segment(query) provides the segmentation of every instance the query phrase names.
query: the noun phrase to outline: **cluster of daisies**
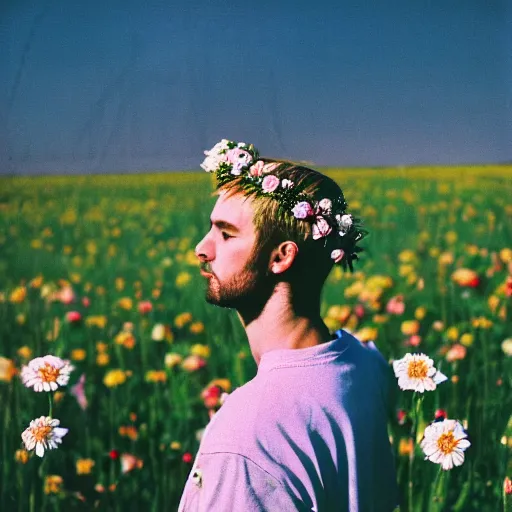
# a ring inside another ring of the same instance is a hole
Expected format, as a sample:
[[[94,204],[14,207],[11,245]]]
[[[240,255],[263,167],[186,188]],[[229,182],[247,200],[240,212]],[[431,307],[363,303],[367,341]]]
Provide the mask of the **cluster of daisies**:
[[[342,197],[334,204],[328,197],[318,201],[314,201],[303,192],[302,188],[289,179],[279,179],[273,172],[280,164],[276,162],[265,162],[258,157],[258,152],[254,146],[223,139],[210,150],[203,152],[206,156],[201,166],[206,172],[216,173],[218,184],[220,186],[238,177],[244,190],[261,195],[267,195],[277,200],[283,211],[292,214],[296,219],[308,221],[312,224],[312,238],[315,240],[326,237],[335,231],[340,237],[351,236],[357,241],[363,238],[364,234],[356,225],[357,219],[345,211],[347,205]],[[331,258],[337,263],[341,262],[346,255],[344,249],[334,249],[331,254]]]
[[[464,461],[464,452],[470,445],[467,434],[459,421],[451,419],[443,419],[439,421],[435,421],[425,428],[424,435],[420,445],[425,455],[425,459],[441,465],[443,470],[449,470],[456,466],[462,465]],[[433,360],[424,354],[413,354],[407,353],[404,358],[393,362],[393,368],[399,387],[403,390],[410,390],[420,393],[435,390],[437,386],[448,378],[435,368]]]
[[[68,384],[70,375],[74,368],[68,361],[52,355],[32,359],[21,371],[21,377],[23,384],[37,392],[47,392],[52,393],[60,387]],[[21,435],[22,439],[27,451],[35,450],[36,456],[43,457],[45,450],[58,448],[58,444],[62,444],[62,438],[68,433],[68,429],[59,427],[60,421],[52,417],[51,405],[52,401],[50,395],[50,411],[48,416],[42,416],[31,421],[29,425]]]

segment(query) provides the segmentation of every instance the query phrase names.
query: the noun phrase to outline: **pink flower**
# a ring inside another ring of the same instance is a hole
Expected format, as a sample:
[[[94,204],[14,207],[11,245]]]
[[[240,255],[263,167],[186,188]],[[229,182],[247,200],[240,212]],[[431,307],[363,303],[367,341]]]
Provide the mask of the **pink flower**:
[[[338,263],[343,259],[344,255],[344,251],[341,249],[336,249],[331,252],[331,258],[335,261],[333,262]]]
[[[253,158],[251,154],[246,151],[239,148],[235,148],[227,151],[226,156],[227,161],[232,164],[233,170],[230,172],[234,175],[240,175],[243,168],[248,166],[251,162]]]
[[[329,198],[324,198],[318,203],[317,212],[318,213],[320,213],[329,215],[332,211],[332,202]]]
[[[62,288],[58,294],[58,297],[60,301],[64,304],[68,305],[74,301],[75,300],[75,296],[74,292],[72,288],[68,286],[67,286],[63,288]]]
[[[124,474],[131,471],[135,469],[139,469],[143,467],[143,460],[138,458],[131,454],[127,453],[123,453],[120,457],[121,461],[121,472]]]
[[[250,175],[256,177],[261,176],[264,172],[265,163],[261,160],[258,160],[255,164],[250,167]]]
[[[418,346],[421,342],[421,338],[419,335],[415,334],[410,337],[407,344],[410,346]]]
[[[331,226],[328,223],[322,216],[317,216],[316,221],[312,226],[313,238],[315,240],[327,236],[332,230]]]
[[[398,315],[402,315],[404,313],[405,309],[405,304],[403,301],[403,295],[398,295],[396,296],[391,298],[388,302],[386,306],[386,311],[390,314]]]
[[[68,311],[66,315],[66,320],[70,323],[76,323],[80,321],[81,319],[82,318],[80,313],[76,311]]]
[[[454,344],[449,350],[446,355],[446,359],[448,362],[452,362],[457,360],[461,360],[465,358],[466,354],[467,351],[465,346],[461,344]]]
[[[82,299],[82,303],[84,307],[89,307],[90,305],[90,299],[87,297],[83,297]]]
[[[276,176],[272,175],[266,175],[262,182],[262,188],[263,192],[270,193],[277,189],[280,183],[280,181]]]
[[[152,311],[153,307],[151,302],[149,301],[140,301],[138,305],[138,309],[141,315],[142,314],[143,315],[148,313]]]
[[[356,304],[354,308],[354,312],[358,318],[362,318],[363,317],[365,312],[364,310],[364,306],[361,304]]]
[[[205,359],[199,356],[195,355],[190,355],[185,358],[181,364],[182,369],[188,372],[193,372],[198,370],[204,367],[207,363]]]
[[[82,374],[79,380],[71,389],[71,393],[76,399],[80,407],[84,410],[88,407],[88,402],[85,393],[85,374]]]
[[[297,203],[293,209],[292,211],[294,215],[295,218],[300,219],[305,219],[310,216],[314,215],[314,211],[310,204],[306,201],[302,201],[298,203]]]

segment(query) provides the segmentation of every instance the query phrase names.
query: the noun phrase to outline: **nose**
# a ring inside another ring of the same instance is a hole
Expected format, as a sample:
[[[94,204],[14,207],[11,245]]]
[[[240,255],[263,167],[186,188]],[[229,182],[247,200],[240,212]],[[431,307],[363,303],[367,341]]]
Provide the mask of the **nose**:
[[[200,261],[209,261],[213,260],[215,256],[214,251],[213,245],[209,237],[209,232],[204,237],[196,246],[195,250],[195,254]]]

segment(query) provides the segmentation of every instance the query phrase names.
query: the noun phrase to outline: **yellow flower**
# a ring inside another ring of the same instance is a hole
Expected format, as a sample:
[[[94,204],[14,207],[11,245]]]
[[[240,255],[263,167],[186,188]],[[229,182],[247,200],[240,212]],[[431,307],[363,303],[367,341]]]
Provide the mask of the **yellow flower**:
[[[114,369],[107,372],[104,377],[103,381],[106,386],[111,388],[123,384],[126,380],[126,374],[123,370],[119,369]]]
[[[115,340],[116,344],[122,345],[126,348],[128,349],[132,349],[134,347],[135,343],[135,339],[132,333],[126,331],[122,331],[116,335]]]
[[[193,323],[192,323],[189,328],[191,333],[195,334],[199,334],[203,332],[204,330],[204,325],[202,322],[198,321]]]
[[[358,331],[354,333],[354,336],[362,342],[374,341],[377,337],[378,336],[378,332],[377,328],[371,327],[363,327]]]
[[[124,290],[125,285],[125,281],[123,278],[119,277],[118,276],[115,280],[115,286],[117,291],[121,291]]]
[[[26,316],[24,313],[20,313],[16,315],[16,323],[18,323],[20,325],[24,325],[26,321]]]
[[[84,458],[86,459],[78,459],[76,462],[76,473],[79,475],[87,475],[91,473],[92,469],[95,465],[95,461],[89,458]]]
[[[49,494],[58,494],[61,492],[61,488],[63,483],[62,477],[57,475],[47,475],[45,480],[44,489],[44,493],[48,495]]]
[[[181,271],[176,278],[176,287],[181,288],[187,285],[191,279],[191,274],[185,271]]]
[[[39,239],[33,239],[31,242],[31,247],[34,249],[39,249],[43,247],[43,242]]]
[[[431,247],[429,250],[429,255],[433,258],[434,258],[438,257],[440,253],[440,249],[436,247]]]
[[[468,347],[472,345],[474,341],[474,337],[473,334],[469,333],[464,333],[460,338],[460,343],[465,346]]]
[[[405,263],[410,263],[415,261],[416,259],[416,254],[411,250],[408,249],[401,251],[398,257],[400,262]]]
[[[172,443],[171,441],[170,448],[173,450],[180,450],[181,448],[181,443],[177,441],[173,441]]]
[[[68,245],[67,245],[63,247],[63,252],[66,256],[67,255],[71,254],[72,250],[72,247]]]
[[[373,317],[373,322],[378,324],[382,324],[387,322],[389,320],[389,316],[384,314],[375,314]]]
[[[405,265],[400,265],[398,270],[399,274],[401,277],[405,277],[414,272],[414,266],[409,264]]]
[[[440,265],[448,265],[453,264],[454,260],[454,256],[452,252],[446,251],[448,252],[444,252],[439,256],[439,260],[438,260]]]
[[[10,382],[16,373],[16,368],[14,365],[13,361],[4,357],[0,356],[0,381]]]
[[[29,359],[32,355],[32,349],[27,346],[23,346],[18,349],[17,353],[21,358],[25,359]]]
[[[492,321],[487,319],[484,317],[477,317],[472,320],[472,323],[473,327],[477,328],[479,327],[483,329],[488,329],[492,327],[493,323]]]
[[[146,372],[145,379],[148,382],[166,382],[167,378],[167,373],[166,375],[165,371],[150,370]]]
[[[426,312],[426,308],[422,306],[419,307],[415,309],[415,318],[420,321],[425,318]]]
[[[122,297],[124,298],[119,299],[118,304],[120,308],[127,310],[131,310],[133,306],[133,301],[131,298],[127,297]]]
[[[445,242],[446,240],[447,244],[452,245],[457,241],[458,237],[457,232],[453,231],[448,231],[445,235]]]
[[[81,275],[78,273],[72,273],[71,272],[70,279],[73,283],[77,284],[81,282]]]
[[[457,341],[457,340],[459,337],[459,331],[457,327],[453,326],[453,327],[448,328],[446,332],[447,339],[451,341]]]
[[[99,353],[103,353],[107,351],[108,347],[108,345],[102,341],[98,341],[96,344],[96,349]]]
[[[107,323],[107,317],[104,315],[95,315],[91,316],[87,316],[85,320],[85,324],[89,327],[93,327],[93,326],[97,327],[101,329],[105,328],[105,327]]]
[[[11,292],[10,297],[10,302],[15,303],[20,303],[24,301],[26,297],[27,293],[26,287],[22,286],[16,288]]]
[[[364,288],[364,283],[361,281],[355,281],[354,283],[345,289],[344,294],[345,298],[351,298],[356,297],[361,293]]]
[[[401,333],[407,336],[411,336],[414,335],[418,333],[420,328],[420,323],[416,320],[407,320],[401,323]]]
[[[508,248],[505,248],[501,250],[499,254],[500,258],[503,262],[504,263],[508,264],[508,263],[512,262],[512,249]]]
[[[99,353],[96,358],[96,364],[99,366],[106,366],[108,365],[110,361],[110,357],[109,356],[107,353]]]
[[[330,331],[334,331],[338,329],[340,326],[339,321],[331,317],[327,316],[328,317],[323,318],[323,321],[326,326]]]
[[[488,305],[492,313],[495,313],[500,301],[500,299],[498,296],[494,295],[490,295],[488,299]]]
[[[211,352],[210,347],[206,345],[202,344],[196,344],[191,347],[190,354],[198,356],[203,358],[207,358],[210,356]]]
[[[43,277],[44,276],[40,275],[30,281],[29,285],[33,288],[39,288],[42,286],[43,282]]]
[[[347,305],[335,305],[330,307],[327,313],[327,317],[335,320],[341,323],[343,323],[347,320],[350,315],[351,311],[351,307]]]
[[[192,316],[189,312],[185,312],[176,316],[175,320],[174,321],[174,325],[178,328],[183,328],[187,323],[191,322],[192,318]]]
[[[27,450],[23,449],[17,449],[15,453],[15,458],[16,462],[18,462],[22,464],[26,464],[28,462],[29,458],[29,453]]]
[[[85,360],[86,356],[86,351],[83,349],[75,349],[71,351],[71,359],[75,361],[81,361]]]
[[[164,363],[167,368],[172,368],[176,366],[182,362],[182,356],[176,353],[166,353]]]
[[[407,456],[411,454],[413,450],[414,447],[412,438],[401,438],[399,443],[398,454],[402,456]]]
[[[65,393],[61,391],[56,391],[53,396],[54,402],[57,403],[63,400]]]

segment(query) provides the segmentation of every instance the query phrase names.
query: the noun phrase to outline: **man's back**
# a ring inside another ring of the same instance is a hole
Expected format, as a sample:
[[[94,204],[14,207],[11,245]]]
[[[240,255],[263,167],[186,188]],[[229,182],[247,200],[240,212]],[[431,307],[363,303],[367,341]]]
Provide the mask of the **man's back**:
[[[387,432],[387,423],[392,382],[388,365],[377,351],[363,345],[346,331],[337,331],[338,338],[330,342],[303,349],[279,349],[263,354],[255,378],[233,392],[213,418],[206,431],[180,505],[180,511],[264,511],[392,511],[397,503],[397,492],[395,467]]]

